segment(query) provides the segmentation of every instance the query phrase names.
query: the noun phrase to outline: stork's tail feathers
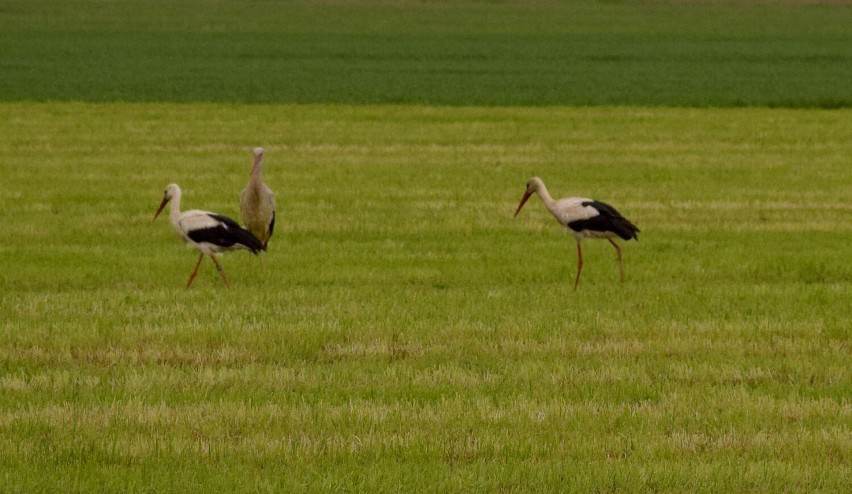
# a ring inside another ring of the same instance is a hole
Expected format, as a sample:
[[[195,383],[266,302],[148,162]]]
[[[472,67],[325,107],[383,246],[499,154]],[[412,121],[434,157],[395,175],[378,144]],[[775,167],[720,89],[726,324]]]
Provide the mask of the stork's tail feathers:
[[[266,251],[266,247],[256,236],[246,229],[240,228],[237,234],[239,238],[238,242],[243,245],[248,249],[254,254],[257,255],[261,251]]]
[[[613,224],[615,233],[625,240],[635,239],[638,241],[637,233],[641,231],[631,222],[623,217],[620,216],[614,219]]]

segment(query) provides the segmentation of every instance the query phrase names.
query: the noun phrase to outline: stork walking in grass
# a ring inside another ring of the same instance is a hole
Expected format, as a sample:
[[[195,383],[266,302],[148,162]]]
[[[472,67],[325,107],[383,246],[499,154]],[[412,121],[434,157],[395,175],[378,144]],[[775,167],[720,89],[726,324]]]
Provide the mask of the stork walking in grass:
[[[275,196],[271,189],[264,183],[261,177],[262,163],[265,151],[262,147],[258,147],[253,150],[254,159],[252,171],[247,185],[240,195],[241,216],[247,229],[252,232],[262,244],[265,251],[274,230],[276,209]]]
[[[221,253],[230,250],[243,249],[250,250],[254,255],[265,249],[264,245],[249,231],[243,228],[231,218],[207,211],[197,210],[180,211],[181,189],[177,184],[171,184],[166,187],[163,198],[153,218],[156,219],[167,203],[171,202],[169,217],[170,221],[181,240],[197,249],[200,253],[198,260],[186,286],[189,287],[196,276],[204,255],[208,255],[214,263],[226,286],[229,286],[224,270],[215,256]]]
[[[578,285],[583,264],[581,242],[584,238],[605,238],[610,242],[617,252],[621,282],[624,282],[624,274],[621,247],[612,239],[619,237],[625,240],[638,239],[637,234],[640,230],[631,222],[625,218],[613,207],[605,203],[587,198],[571,197],[555,200],[550,195],[543,181],[539,177],[534,177],[527,183],[525,192],[515,212],[516,216],[533,193],[538,194],[545,206],[557,220],[560,224],[566,227],[576,239],[578,256],[577,273],[574,285],[575,291]]]

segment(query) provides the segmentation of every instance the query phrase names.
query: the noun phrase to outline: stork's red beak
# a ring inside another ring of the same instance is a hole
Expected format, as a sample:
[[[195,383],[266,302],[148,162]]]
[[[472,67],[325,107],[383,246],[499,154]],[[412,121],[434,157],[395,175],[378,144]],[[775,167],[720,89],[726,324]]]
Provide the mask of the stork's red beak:
[[[165,197],[164,197],[159,206],[155,214],[154,219],[155,220],[166,205],[169,201],[169,198]]]
[[[524,205],[531,196],[533,192],[527,191],[526,190],[514,214],[515,218]]]

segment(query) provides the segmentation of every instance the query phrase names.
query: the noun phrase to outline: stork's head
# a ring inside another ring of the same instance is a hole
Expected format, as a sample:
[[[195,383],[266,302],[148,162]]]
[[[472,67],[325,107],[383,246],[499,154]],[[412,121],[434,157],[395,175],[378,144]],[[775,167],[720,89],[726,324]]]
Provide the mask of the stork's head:
[[[180,194],[180,189],[178,185],[173,183],[168,185],[165,189],[163,197],[161,202],[155,214],[154,219],[156,219],[160,213],[171,199]]]
[[[258,172],[265,152],[264,148],[260,147],[256,147],[253,151],[254,160],[253,163],[253,169]]]
[[[525,191],[523,196],[515,212],[514,216],[516,217],[519,212],[530,197],[534,193],[538,192],[539,188],[544,184],[541,179],[537,177],[533,177],[527,182]]]

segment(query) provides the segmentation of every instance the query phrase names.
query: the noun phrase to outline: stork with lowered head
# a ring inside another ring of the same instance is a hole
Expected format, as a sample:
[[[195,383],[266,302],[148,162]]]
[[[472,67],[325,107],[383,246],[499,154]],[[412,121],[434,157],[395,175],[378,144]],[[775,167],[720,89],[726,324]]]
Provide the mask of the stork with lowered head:
[[[576,278],[574,284],[574,290],[578,286],[583,263],[581,240],[589,238],[606,239],[616,249],[621,282],[625,281],[622,259],[622,248],[612,239],[620,238],[626,241],[633,239],[639,240],[637,234],[640,230],[629,220],[624,217],[612,206],[604,202],[582,197],[569,197],[556,200],[551,197],[543,181],[539,177],[534,177],[527,182],[524,194],[515,212],[515,218],[527,201],[533,194],[537,194],[555,219],[573,235],[576,240],[578,257]]]
[[[169,184],[165,189],[163,197],[154,217],[155,220],[167,204],[171,202],[169,217],[170,222],[181,240],[185,243],[191,245],[201,253],[186,285],[187,289],[195,278],[204,255],[209,255],[227,287],[228,281],[223,268],[217,259],[217,255],[226,251],[240,249],[246,249],[256,254],[266,249],[253,234],[239,226],[234,220],[226,216],[202,210],[190,210],[181,212],[181,188],[176,184]]]

